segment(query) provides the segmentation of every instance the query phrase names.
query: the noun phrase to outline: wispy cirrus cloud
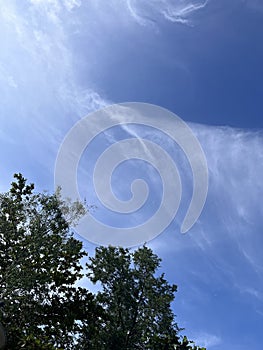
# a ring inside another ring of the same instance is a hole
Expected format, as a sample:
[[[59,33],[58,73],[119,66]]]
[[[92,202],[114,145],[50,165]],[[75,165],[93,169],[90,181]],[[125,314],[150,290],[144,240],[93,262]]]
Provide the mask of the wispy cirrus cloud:
[[[209,0],[200,0],[196,1],[192,0],[173,1],[169,0],[156,0],[149,2],[145,1],[131,0],[127,0],[127,5],[131,15],[139,24],[144,25],[154,20],[158,19],[165,19],[172,22],[177,23],[188,24],[186,25],[192,24],[194,18],[196,14],[207,6]]]
[[[5,149],[4,145],[7,137],[11,137],[19,147],[21,154],[20,161],[16,162],[16,167],[23,169],[23,164],[28,162],[42,168],[42,172],[51,172],[55,155],[60,143],[71,125],[84,115],[105,105],[107,102],[91,84],[80,85],[76,73],[76,56],[72,50],[72,37],[78,25],[75,13],[81,5],[81,1],[67,0],[62,1],[50,0],[33,0],[25,2],[11,0],[0,4],[0,84],[1,103],[0,108],[1,134],[7,136],[1,138],[1,149]],[[9,156],[7,160],[6,152],[2,152],[0,158],[2,164],[6,164],[8,170],[8,160],[11,154],[16,154],[15,145],[9,149]],[[7,171],[9,179],[14,170]]]
[[[263,171],[263,135],[262,131],[243,130],[226,127],[213,127],[192,124],[191,126],[201,143],[207,158],[209,173],[209,186],[207,202],[199,220],[185,236],[181,236],[175,224],[168,229],[164,238],[160,237],[150,243],[163,256],[171,254],[175,252],[184,259],[185,254],[203,254],[210,260],[211,276],[223,276],[218,280],[227,287],[227,281],[232,281],[233,285],[244,286],[250,281],[249,291],[262,290],[263,286],[262,272],[263,268],[263,262],[261,250],[263,243],[261,232],[263,212],[260,202],[263,195],[263,186],[260,175]],[[204,276],[199,264],[197,271],[200,280],[206,280],[208,275]],[[191,272],[195,273],[195,267],[191,265]],[[187,262],[185,269],[189,266]],[[180,226],[180,216],[178,225]]]
[[[263,280],[262,275],[263,268],[262,249],[263,243],[262,234],[263,214],[261,202],[263,195],[263,185],[261,179],[261,175],[263,171],[263,135],[262,130],[244,130],[227,127],[220,127],[191,124],[192,129],[197,136],[205,152],[209,169],[209,186],[207,202],[198,221],[189,232],[184,235],[179,234],[181,216],[177,215],[174,223],[162,234],[148,244],[163,260],[170,278],[180,286],[174,308],[178,314],[185,315],[180,321],[182,327],[195,329],[196,333],[189,334],[189,338],[210,349],[218,349],[228,342],[228,330],[233,321],[248,317],[248,321],[243,321],[249,325],[249,318],[256,318],[255,314],[262,315]],[[231,340],[231,348],[240,349],[247,348],[239,337]],[[233,318],[228,320],[230,309]],[[211,316],[212,323],[208,322]]]
[[[220,345],[222,341],[220,337],[216,335],[207,333],[201,333],[197,335],[194,338],[195,343],[201,346],[209,348],[209,349],[214,347],[215,346]]]
[[[75,58],[71,48],[71,41],[67,38],[71,32],[75,27],[75,21],[71,14],[73,10],[78,9],[81,5],[81,1],[77,0],[66,0],[62,1],[52,0],[45,1],[41,0],[32,0],[26,4],[21,5],[16,1],[12,1],[0,6],[1,29],[2,37],[0,59],[0,80],[2,80],[1,89],[4,89],[8,96],[8,88],[15,88],[19,87],[18,93],[24,95],[27,91],[27,96],[23,99],[24,107],[30,107],[31,102],[28,98],[29,90],[34,100],[37,90],[39,100],[56,99],[57,104],[63,107],[67,104],[71,104],[73,109],[76,108],[76,114],[80,117],[82,112],[86,113],[101,105],[105,104],[102,97],[90,87],[80,87],[75,76]],[[9,40],[4,39],[8,36]]]

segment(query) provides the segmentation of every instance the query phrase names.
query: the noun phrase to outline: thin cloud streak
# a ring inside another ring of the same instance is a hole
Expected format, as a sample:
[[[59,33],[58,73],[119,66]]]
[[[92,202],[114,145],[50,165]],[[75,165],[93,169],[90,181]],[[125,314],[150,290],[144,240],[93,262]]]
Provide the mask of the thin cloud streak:
[[[190,24],[192,23],[191,16],[194,16],[196,12],[206,7],[208,3],[208,0],[206,0],[206,1],[195,4],[191,2],[189,3],[184,3],[179,6],[175,8],[168,8],[164,11],[163,12],[164,17],[172,22],[176,22],[186,24]]]
[[[155,19],[159,17],[169,21],[183,24],[192,25],[192,20],[197,12],[198,12],[206,7],[209,1],[210,0],[200,1],[195,2],[187,0],[175,2],[170,0],[163,0],[153,1],[149,4],[148,2],[144,1],[131,0],[127,0],[127,6],[130,12],[130,15],[141,25],[145,25],[152,22]],[[150,22],[149,17],[151,20]]]

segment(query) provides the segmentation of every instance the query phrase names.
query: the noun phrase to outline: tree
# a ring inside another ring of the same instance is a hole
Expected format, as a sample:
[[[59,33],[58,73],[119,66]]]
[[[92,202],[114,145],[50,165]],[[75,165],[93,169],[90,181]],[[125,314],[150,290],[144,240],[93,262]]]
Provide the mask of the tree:
[[[66,205],[57,194],[51,195],[44,193],[33,194],[34,186],[26,184],[26,179],[20,174],[15,174],[15,180],[12,184],[9,192],[0,195],[0,295],[4,302],[4,311],[0,315],[0,320],[6,329],[8,342],[7,349],[37,349],[74,348],[76,334],[79,330],[79,320],[87,316],[90,308],[94,308],[93,296],[85,289],[74,286],[75,282],[82,277],[82,267],[79,260],[87,254],[82,249],[82,243],[77,240],[70,234],[69,225],[64,216],[61,208]],[[75,205],[72,210],[77,210],[75,217],[79,214],[79,208]],[[41,348],[39,344],[43,344]]]
[[[103,307],[106,314],[106,318],[102,319],[97,334],[96,345],[98,349],[107,350],[133,350],[137,349],[166,350],[174,350],[201,349],[197,347],[192,348],[192,343],[188,341],[186,337],[182,339],[179,335],[180,330],[178,326],[174,321],[174,315],[171,308],[171,303],[174,299],[174,294],[177,289],[177,285],[170,285],[165,279],[163,274],[156,276],[157,269],[160,267],[160,259],[148,247],[144,246],[131,253],[128,249],[113,247],[97,247],[95,256],[90,258],[90,262],[87,266],[89,270],[88,276],[93,283],[99,282],[103,289],[97,293],[96,299],[99,305]],[[88,340],[84,337],[84,341]]]
[[[95,295],[84,288],[75,285],[85,274],[84,267],[80,260],[87,255],[82,246],[82,242],[75,239],[70,230],[70,224],[75,222],[86,211],[82,203],[62,200],[59,190],[51,195],[47,193],[35,193],[33,184],[29,184],[21,174],[16,174],[9,191],[0,195],[0,297],[4,302],[4,309],[0,308],[0,322],[4,327],[7,338],[7,350],[16,350],[20,349],[33,350],[129,350],[133,349],[170,350],[203,350],[179,335],[181,330],[175,322],[171,306],[177,287],[168,283],[162,274],[157,275],[157,271],[160,266],[160,259],[145,245],[134,252],[120,247],[96,247],[95,256],[89,259],[87,276],[93,283],[100,283],[100,291]]]

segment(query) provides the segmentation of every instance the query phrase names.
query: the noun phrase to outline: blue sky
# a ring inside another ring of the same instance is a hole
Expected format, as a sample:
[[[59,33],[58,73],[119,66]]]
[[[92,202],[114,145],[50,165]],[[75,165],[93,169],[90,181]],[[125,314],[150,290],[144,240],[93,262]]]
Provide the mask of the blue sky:
[[[200,142],[206,155],[209,171],[209,190],[206,204],[197,224],[183,237],[178,229],[186,207],[185,203],[168,229],[148,244],[163,260],[162,267],[170,281],[178,284],[179,288],[174,306],[179,325],[186,328],[186,334],[212,350],[236,350],[249,349],[260,350],[263,319],[262,197],[263,149],[262,87],[263,69],[263,3],[259,0],[210,0],[206,1],[170,0],[93,0],[89,1],[79,0],[11,0],[0,2],[0,156],[1,172],[0,191],[7,190],[14,172],[21,172],[41,190],[53,190],[54,166],[59,147],[69,129],[81,118],[93,111],[112,103],[131,101],[146,102],[162,106],[177,114],[190,125]],[[88,153],[82,160],[82,170],[78,179],[88,201],[97,203],[88,174],[90,166]],[[121,135],[114,131],[106,136],[105,145]],[[91,161],[101,146],[98,141],[93,146]],[[128,221],[115,217],[113,222],[125,227]],[[95,246],[85,240],[84,245],[92,255]],[[158,175],[150,189],[157,190],[159,183]],[[138,176],[131,164],[126,172]],[[155,208],[153,203],[146,211],[146,216]],[[165,144],[166,140],[159,134],[159,143]],[[154,202],[159,194],[150,198]]]

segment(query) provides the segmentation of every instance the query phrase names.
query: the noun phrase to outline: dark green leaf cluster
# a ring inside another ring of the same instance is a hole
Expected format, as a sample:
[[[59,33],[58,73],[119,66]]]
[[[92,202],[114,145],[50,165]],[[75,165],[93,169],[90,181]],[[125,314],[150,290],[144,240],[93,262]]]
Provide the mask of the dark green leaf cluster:
[[[90,259],[88,266],[89,270],[89,277],[94,284],[99,281],[102,285],[102,291],[98,293],[97,298],[98,303],[106,310],[108,318],[100,331],[100,349],[160,349],[159,343],[164,339],[172,338],[177,339],[178,327],[173,322],[174,317],[170,305],[174,298],[174,292],[177,290],[175,285],[170,286],[164,278],[164,276],[155,277],[155,273],[159,266],[160,260],[151,250],[144,246],[133,253],[127,249],[112,247],[107,248],[103,247],[97,248],[95,257]]]
[[[98,247],[94,257],[89,258],[86,275],[81,259],[87,255],[80,241],[76,240],[70,232],[70,223],[74,222],[74,218],[82,215],[85,211],[80,203],[71,203],[62,200],[59,191],[54,194],[40,193],[34,194],[34,185],[28,185],[22,174],[17,174],[9,192],[0,194],[0,297],[4,302],[4,306],[0,313],[0,321],[7,334],[7,349],[48,350],[88,349],[95,350],[130,350],[134,349],[171,350],[203,350],[179,335],[180,330],[175,321],[171,306],[177,287],[168,283],[163,274],[157,275],[160,264],[160,260],[146,245],[133,252],[120,247]],[[85,288],[78,287],[76,283],[84,277],[102,286],[97,294],[93,294]]]

